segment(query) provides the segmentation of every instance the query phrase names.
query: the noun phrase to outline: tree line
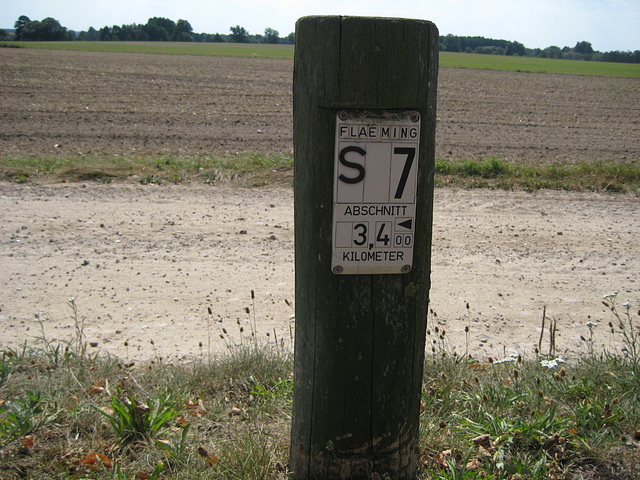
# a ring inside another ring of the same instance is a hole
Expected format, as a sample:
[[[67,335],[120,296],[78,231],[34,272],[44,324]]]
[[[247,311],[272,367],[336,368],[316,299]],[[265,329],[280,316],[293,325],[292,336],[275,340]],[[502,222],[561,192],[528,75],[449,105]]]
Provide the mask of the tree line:
[[[619,51],[599,52],[594,50],[591,43],[587,41],[578,41],[574,47],[566,46],[562,48],[555,46],[550,46],[543,49],[537,48],[531,49],[518,42],[512,41],[492,39],[479,36],[458,36],[450,34],[439,38],[440,51],[453,52],[517,56],[578,60],[599,61],[626,63],[640,63],[640,50],[630,51]]]
[[[127,24],[101,27],[98,31],[92,26],[86,31],[76,32],[68,29],[60,24],[58,20],[48,17],[41,21],[33,20],[22,14],[15,23],[13,39],[17,41],[139,41],[210,42],[257,43],[282,44],[294,44],[295,34],[291,33],[282,39],[278,31],[271,28],[265,28],[264,35],[256,34],[252,35],[244,28],[238,25],[230,27],[230,34],[223,34],[195,33],[192,27],[188,21],[181,19],[176,22],[167,18],[157,17],[150,18],[146,24]],[[0,40],[8,40],[11,36],[4,30],[0,30]]]
[[[64,27],[54,18],[48,17],[41,21],[33,20],[22,14],[15,23],[14,40],[22,41],[162,41],[288,44],[295,44],[295,34],[291,33],[285,37],[281,38],[278,31],[267,27],[263,34],[251,34],[241,25],[231,26],[228,34],[195,33],[189,22],[181,19],[176,22],[167,18],[157,17],[150,18],[146,24],[127,24],[101,27],[98,31],[91,26],[87,31],[75,32]],[[544,49],[536,48],[532,49],[525,47],[521,42],[487,38],[480,36],[458,36],[450,34],[439,37],[440,51],[499,55],[598,61],[625,63],[640,63],[640,50],[599,52],[594,50],[591,43],[587,41],[578,41],[574,47],[550,46]],[[7,40],[12,37],[4,30],[0,29],[0,40]]]

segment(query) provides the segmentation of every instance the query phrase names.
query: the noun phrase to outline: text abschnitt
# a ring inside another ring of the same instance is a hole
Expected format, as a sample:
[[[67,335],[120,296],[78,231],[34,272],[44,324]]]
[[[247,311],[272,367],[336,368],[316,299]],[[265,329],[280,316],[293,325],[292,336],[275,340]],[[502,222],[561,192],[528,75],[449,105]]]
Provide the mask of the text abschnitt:
[[[406,216],[407,205],[349,205],[345,207],[344,216]]]

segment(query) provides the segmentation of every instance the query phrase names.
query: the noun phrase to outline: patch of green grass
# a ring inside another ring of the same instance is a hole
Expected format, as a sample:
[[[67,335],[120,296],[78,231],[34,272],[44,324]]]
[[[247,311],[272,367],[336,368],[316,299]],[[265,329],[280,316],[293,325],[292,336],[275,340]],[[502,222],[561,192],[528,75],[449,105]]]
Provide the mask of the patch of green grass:
[[[294,45],[226,43],[176,42],[109,42],[71,41],[69,42],[12,42],[11,45],[22,48],[85,51],[119,52],[136,53],[187,55],[224,56],[260,58],[285,59],[293,59]]]
[[[553,73],[577,75],[589,75],[640,78],[640,64],[633,64],[576,60],[554,59],[548,59],[533,57],[527,57],[441,52],[439,62],[440,66],[445,67],[498,70],[537,73]]]
[[[129,157],[83,156],[74,157],[10,156],[0,157],[0,179],[21,183],[71,182],[88,181],[107,183],[118,181],[131,181],[146,184],[181,183],[201,182],[207,184],[233,183],[242,186],[291,186],[293,182],[293,157],[289,154],[263,154],[254,152],[236,155],[180,157],[164,156]],[[543,189],[578,191],[622,192],[640,196],[640,166],[634,162],[626,163],[599,161],[590,161],[579,163],[543,163],[515,164],[496,158],[489,158],[481,160],[454,160],[438,158],[435,164],[435,176],[436,186],[456,186],[466,188],[484,188],[533,191]]]
[[[85,156],[70,157],[56,156],[0,156],[0,180],[9,180],[17,183],[38,182],[65,182],[94,181],[98,183],[109,183],[115,181],[135,181],[143,184],[203,182],[209,184],[216,184],[230,182],[245,186],[291,185],[293,178],[293,157],[288,154],[264,154],[252,152],[238,155],[180,157],[162,156],[155,157]]]
[[[437,159],[435,166],[436,186],[452,185],[467,188],[493,188],[510,190],[521,189],[527,191],[547,189],[578,191],[601,191],[630,193],[636,195],[640,195],[640,166],[634,163],[623,164],[614,162],[594,161],[571,164],[558,162],[533,164],[512,164],[496,158],[490,158],[481,160],[459,160]]]
[[[248,57],[261,58],[294,59],[294,45],[181,42],[104,42],[72,41],[70,42],[10,42],[1,45],[21,48],[90,51],[191,55]],[[538,73],[554,73],[578,75],[590,75],[640,78],[640,64],[634,64],[527,57],[440,52],[439,57],[439,66],[446,67],[497,70]]]

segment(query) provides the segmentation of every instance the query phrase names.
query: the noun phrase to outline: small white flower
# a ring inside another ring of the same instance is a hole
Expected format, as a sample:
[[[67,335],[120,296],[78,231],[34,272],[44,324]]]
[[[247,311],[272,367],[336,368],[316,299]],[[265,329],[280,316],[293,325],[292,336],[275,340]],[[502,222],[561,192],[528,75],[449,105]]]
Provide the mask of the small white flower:
[[[589,321],[586,325],[589,329],[594,328],[600,325],[598,324],[600,323]]]
[[[553,360],[542,360],[541,362],[541,366],[551,369],[557,367],[559,363],[565,363],[565,361],[561,358],[559,357]]]
[[[494,364],[500,364],[505,363],[514,362],[518,359],[519,355],[517,354],[511,354],[510,357],[503,358],[502,360],[495,361]]]
[[[624,308],[629,309],[633,306],[633,304],[629,302],[626,302],[622,304],[622,307],[626,307]]]
[[[614,292],[606,294],[602,297],[606,300],[607,299],[613,298],[617,296],[619,292],[618,291],[614,291]]]

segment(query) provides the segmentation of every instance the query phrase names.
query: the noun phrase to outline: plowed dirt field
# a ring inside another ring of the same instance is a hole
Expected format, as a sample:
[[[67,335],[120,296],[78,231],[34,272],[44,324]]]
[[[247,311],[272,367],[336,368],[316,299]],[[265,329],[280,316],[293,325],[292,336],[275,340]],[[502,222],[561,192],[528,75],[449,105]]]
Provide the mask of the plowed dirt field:
[[[292,61],[269,59],[12,49],[0,49],[0,149],[5,154],[91,154],[122,155],[153,154],[188,155],[245,151],[288,152],[292,150]],[[600,160],[631,161],[640,158],[640,79],[506,72],[442,68],[439,75],[437,142],[437,157],[466,158],[496,157],[514,161],[569,161]]]

